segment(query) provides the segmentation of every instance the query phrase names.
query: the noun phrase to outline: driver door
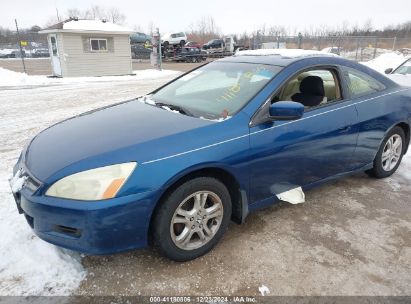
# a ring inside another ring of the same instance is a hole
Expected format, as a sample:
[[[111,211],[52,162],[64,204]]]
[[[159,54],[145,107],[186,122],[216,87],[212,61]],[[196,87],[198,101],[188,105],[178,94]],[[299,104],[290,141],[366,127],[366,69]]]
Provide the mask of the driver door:
[[[335,175],[348,171],[352,168],[351,159],[356,146],[358,133],[354,126],[357,119],[357,114],[355,106],[350,106],[350,101],[344,99],[337,69],[331,69],[327,68],[301,72],[291,79],[264,107],[263,111],[268,111],[269,105],[273,102],[284,99],[284,92],[290,95],[289,85],[300,90],[293,81],[304,73],[310,75],[319,75],[323,78],[325,89],[326,101],[315,107],[306,108],[302,118],[296,120],[267,122],[255,125],[250,128],[250,143],[253,161],[250,170],[250,201],[255,202],[270,198],[280,193],[299,187],[303,187]]]

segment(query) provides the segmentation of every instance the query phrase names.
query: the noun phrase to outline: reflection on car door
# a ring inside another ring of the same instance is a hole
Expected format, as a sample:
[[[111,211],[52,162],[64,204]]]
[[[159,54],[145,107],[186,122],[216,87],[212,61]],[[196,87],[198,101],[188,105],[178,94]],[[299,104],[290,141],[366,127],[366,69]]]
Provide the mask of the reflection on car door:
[[[252,156],[253,160],[250,167],[250,203],[270,198],[279,193],[301,186],[305,186],[328,177],[351,170],[351,159],[356,146],[357,138],[357,131],[354,127],[357,117],[355,106],[351,106],[349,101],[343,101],[305,112],[301,119],[293,121],[275,121],[271,123],[267,123],[250,128],[250,147],[253,152]]]

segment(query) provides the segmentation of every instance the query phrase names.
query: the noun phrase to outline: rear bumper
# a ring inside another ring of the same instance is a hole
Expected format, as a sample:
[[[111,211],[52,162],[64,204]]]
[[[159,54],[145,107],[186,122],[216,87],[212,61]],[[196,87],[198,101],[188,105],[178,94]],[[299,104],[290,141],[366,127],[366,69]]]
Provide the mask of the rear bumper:
[[[23,190],[20,197],[20,206],[29,224],[37,236],[46,241],[59,246],[73,250],[95,255],[108,254],[134,249],[146,247],[148,242],[148,232],[151,215],[155,205],[155,191],[117,198],[104,201],[90,202],[73,201],[53,198],[32,196]]]

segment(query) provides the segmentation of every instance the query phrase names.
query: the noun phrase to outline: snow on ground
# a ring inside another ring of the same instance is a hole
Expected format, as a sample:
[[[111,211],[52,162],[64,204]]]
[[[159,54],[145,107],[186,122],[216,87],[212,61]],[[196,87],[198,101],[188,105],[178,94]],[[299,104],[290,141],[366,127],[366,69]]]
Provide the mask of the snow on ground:
[[[402,162],[397,172],[397,174],[407,179],[411,182],[411,146],[410,146],[406,155],[403,156]],[[395,179],[395,174],[394,177]]]
[[[82,77],[60,78],[53,78],[45,76],[29,75],[23,73],[11,71],[0,67],[0,89],[2,88],[24,86],[45,86],[49,85],[74,84],[79,84],[87,82],[110,82],[149,79],[155,79],[159,77],[163,77],[177,75],[179,71],[167,70],[159,71],[154,69],[133,71],[135,75],[115,76],[93,77]]]
[[[7,82],[12,86],[21,85],[15,88],[5,90],[0,88],[0,228],[2,234],[0,245],[0,296],[9,295],[62,295],[69,294],[78,287],[86,274],[81,264],[81,256],[77,253],[56,247],[41,240],[33,234],[23,215],[19,215],[9,186],[8,179],[12,178],[12,169],[23,147],[32,137],[45,128],[57,122],[77,114],[96,108],[136,97],[145,94],[169,80],[179,73],[174,71],[138,71],[136,76],[103,77],[93,78],[50,79],[42,76],[29,76],[0,69],[0,81]],[[27,84],[32,85],[36,84],[49,85],[37,87],[27,88]]]

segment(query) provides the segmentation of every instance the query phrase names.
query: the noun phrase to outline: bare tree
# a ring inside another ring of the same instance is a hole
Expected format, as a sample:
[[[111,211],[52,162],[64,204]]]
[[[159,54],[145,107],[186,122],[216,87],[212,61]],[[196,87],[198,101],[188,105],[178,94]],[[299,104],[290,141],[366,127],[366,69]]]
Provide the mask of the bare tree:
[[[92,5],[86,12],[85,14],[86,18],[91,19],[105,19],[106,15],[105,9],[97,5]]]
[[[51,15],[45,23],[44,27],[46,27],[46,28],[56,24],[60,22],[57,18],[57,17],[53,15],[52,17]]]
[[[134,25],[133,28],[134,31],[139,32],[143,32],[143,29],[141,25]]]
[[[113,23],[119,24],[123,24],[124,23],[126,18],[124,14],[122,14],[118,8],[114,7],[112,7],[106,11],[106,14],[107,20]]]
[[[2,27],[1,25],[0,28],[0,36],[6,37],[11,35],[12,33],[12,31],[10,29]]]
[[[73,17],[84,18],[84,13],[82,12],[77,8],[72,8],[67,10],[66,15],[69,17]]]
[[[147,26],[147,30],[150,35],[151,35],[153,34],[155,29],[155,25],[154,25],[153,21],[150,21]]]
[[[372,19],[370,18],[368,19],[364,22],[364,24],[362,30],[365,33],[363,34],[368,34],[373,30]]]
[[[100,20],[104,19],[113,23],[124,24],[126,18],[124,14],[116,7],[112,7],[108,9],[97,5],[92,5],[89,9],[83,10],[76,8],[71,8],[67,10],[65,15],[65,19],[72,17],[77,17],[81,19],[100,19]]]
[[[209,16],[203,16],[199,21],[194,24],[190,24],[190,30],[188,34],[188,39],[191,40],[197,41],[199,43],[204,43],[211,39],[220,37],[221,35],[221,31],[219,27],[217,26],[215,21],[213,17]]]

